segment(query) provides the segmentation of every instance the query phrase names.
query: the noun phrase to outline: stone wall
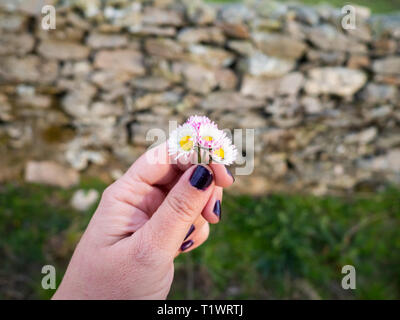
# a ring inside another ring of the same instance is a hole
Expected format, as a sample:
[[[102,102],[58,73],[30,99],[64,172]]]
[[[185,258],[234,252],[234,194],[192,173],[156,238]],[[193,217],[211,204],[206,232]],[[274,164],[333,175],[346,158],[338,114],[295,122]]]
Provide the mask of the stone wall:
[[[29,181],[39,181],[67,186],[75,183],[80,175],[95,175],[105,179],[114,179],[146,149],[145,133],[152,128],[168,128],[168,120],[182,121],[191,114],[207,114],[223,128],[256,128],[256,156],[254,174],[237,177],[236,189],[246,192],[257,193],[276,191],[305,191],[319,194],[373,189],[388,183],[400,184],[400,15],[371,16],[368,9],[356,7],[357,26],[355,30],[342,30],[341,25],[341,11],[327,6],[311,7],[262,1],[220,6],[192,0],[182,1],[156,0],[152,1],[104,0],[36,0],[28,1],[0,0],[0,182],[24,177]],[[57,8],[56,30],[43,31],[41,9],[44,4],[54,4]]]

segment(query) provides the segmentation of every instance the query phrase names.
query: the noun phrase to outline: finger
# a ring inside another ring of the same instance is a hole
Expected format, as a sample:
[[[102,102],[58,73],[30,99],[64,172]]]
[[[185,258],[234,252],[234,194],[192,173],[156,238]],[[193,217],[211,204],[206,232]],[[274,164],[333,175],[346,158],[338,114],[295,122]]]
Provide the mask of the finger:
[[[215,224],[219,222],[220,221],[222,212],[221,209],[223,190],[223,188],[221,187],[216,186],[213,193],[210,198],[207,204],[202,213],[202,216],[210,223]]]
[[[180,248],[179,252],[182,253],[182,252],[186,253],[191,251],[203,244],[208,238],[210,232],[210,228],[208,223],[205,223],[201,228],[201,229],[196,232],[193,236],[192,239],[189,239],[183,242]]]
[[[205,223],[206,225],[207,223],[207,221],[200,215],[196,220],[191,226],[183,241],[183,242],[194,239],[193,238],[200,229],[201,230]],[[176,252],[175,257],[179,255],[180,251],[180,249]]]
[[[211,163],[210,166],[214,173],[215,177],[215,184],[218,186],[225,187],[223,188],[228,187],[233,184],[234,180],[235,181],[233,176],[230,170],[225,166],[221,164],[213,163]]]
[[[185,172],[168,194],[160,206],[149,220],[139,232],[144,233],[149,233],[155,246],[169,253],[172,258],[180,247],[190,227],[193,223],[200,215],[207,203],[215,187],[212,171],[208,168],[201,165],[191,167]]]

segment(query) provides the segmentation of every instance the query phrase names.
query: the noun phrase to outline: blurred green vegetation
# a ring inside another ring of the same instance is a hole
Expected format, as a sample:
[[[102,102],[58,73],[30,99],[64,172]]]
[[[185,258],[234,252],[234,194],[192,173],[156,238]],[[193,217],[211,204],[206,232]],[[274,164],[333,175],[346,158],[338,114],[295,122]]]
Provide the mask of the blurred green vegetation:
[[[361,5],[367,7],[371,9],[373,13],[389,13],[395,11],[400,11],[400,0],[353,0],[349,1],[343,0],[300,0],[296,1],[290,0],[284,0],[281,2],[292,2],[303,3],[309,5],[328,4],[334,7],[342,7],[348,4]],[[242,0],[205,0],[209,2],[219,3],[240,2],[245,2]]]
[[[353,196],[348,198],[293,195],[272,195],[262,198],[228,195],[224,197],[222,222],[211,227],[210,238],[201,248],[180,256],[176,261],[176,275],[169,299],[282,299],[311,298],[334,299],[400,299],[400,189],[389,189],[381,193]],[[32,185],[7,184],[0,187],[0,299],[48,299],[54,292],[41,289],[42,265],[50,264],[56,267],[59,282],[75,246],[95,209],[96,205],[86,212],[77,212],[70,208],[69,201],[75,189],[68,190]],[[341,267],[347,264],[355,265],[357,273],[357,290],[346,290],[341,289]],[[78,188],[103,190],[106,185],[96,180],[82,182]]]

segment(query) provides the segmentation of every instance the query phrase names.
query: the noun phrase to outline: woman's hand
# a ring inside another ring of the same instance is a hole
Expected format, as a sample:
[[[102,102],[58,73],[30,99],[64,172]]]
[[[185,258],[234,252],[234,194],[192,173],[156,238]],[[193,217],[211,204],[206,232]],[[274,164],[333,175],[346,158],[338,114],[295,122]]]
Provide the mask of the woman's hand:
[[[208,166],[185,164],[170,164],[166,144],[162,144],[141,156],[122,177],[107,188],[104,192],[100,203],[74,253],[62,282],[52,299],[165,299],[170,289],[174,272],[173,259],[182,252],[187,252],[199,246],[209,237],[209,223],[217,223],[220,219],[223,188],[233,184],[233,177],[223,165],[212,164]]]

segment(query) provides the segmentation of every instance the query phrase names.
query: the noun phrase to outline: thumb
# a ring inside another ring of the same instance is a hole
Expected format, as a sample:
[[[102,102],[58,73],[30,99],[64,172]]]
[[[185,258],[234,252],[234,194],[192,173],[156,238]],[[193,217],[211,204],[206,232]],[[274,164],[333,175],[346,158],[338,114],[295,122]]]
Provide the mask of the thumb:
[[[190,168],[183,174],[175,185],[169,192],[167,196],[148,222],[144,226],[141,231],[150,233],[149,236],[155,247],[167,251],[173,258],[180,247],[191,225],[201,213],[208,201],[214,189],[214,181],[212,171],[208,168],[202,165],[198,165]]]

